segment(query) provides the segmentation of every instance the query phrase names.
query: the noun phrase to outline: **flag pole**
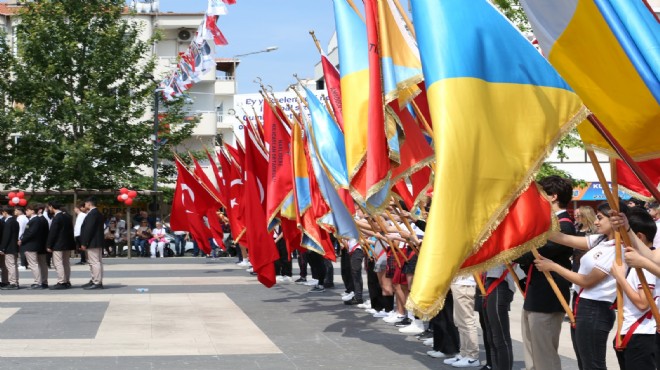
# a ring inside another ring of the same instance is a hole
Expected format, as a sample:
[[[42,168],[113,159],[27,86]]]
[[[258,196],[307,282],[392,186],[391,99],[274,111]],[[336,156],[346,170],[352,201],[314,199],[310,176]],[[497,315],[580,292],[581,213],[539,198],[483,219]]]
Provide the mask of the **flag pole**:
[[[408,30],[411,34],[413,38],[416,38],[414,27],[412,23],[399,1],[400,0],[393,0],[394,3],[397,9],[404,21]]]
[[[574,315],[567,302],[556,283],[554,279],[550,273],[545,270],[543,273],[551,287],[565,311],[572,325],[576,324],[575,323],[575,319]],[[540,259],[543,257],[538,253],[537,249],[532,249],[532,253],[536,259]]]
[[[507,262],[505,265],[507,269],[512,276],[517,287],[521,293],[522,294],[524,294],[524,292],[521,287],[520,282],[520,281],[511,264]]]
[[[323,55],[323,51],[319,41],[318,40],[315,35],[315,31],[314,30],[310,30],[309,33],[313,39],[314,42],[320,54]]]
[[[588,150],[587,152],[601,184],[604,192],[607,200],[613,210],[619,211],[619,206],[618,202],[615,202],[612,193],[607,185],[602,169],[595,154],[592,150]],[[641,284],[650,308],[658,327],[660,327],[660,313],[653,297],[653,293],[649,289],[648,283],[641,269],[637,268],[635,269]],[[626,230],[625,231],[622,226],[618,231],[623,238],[624,244],[628,246],[632,245],[631,241]]]
[[[486,289],[485,288],[484,283],[478,273],[473,273],[473,277],[478,287],[483,298],[485,298],[487,293]]]
[[[616,288],[617,288],[616,294],[617,294],[616,302],[617,310],[617,329],[615,337],[615,343],[617,347],[621,345],[621,335],[620,335],[623,325],[623,292],[620,284],[617,282]],[[618,179],[615,159],[610,158],[610,164],[612,188],[612,199],[614,204],[616,204],[618,209],[619,200],[618,193]],[[615,230],[615,262],[617,266],[622,266],[621,237],[619,230]],[[601,187],[607,187],[606,183],[601,183]],[[613,205],[609,206],[613,208]]]
[[[353,0],[347,0],[348,3],[355,12],[360,18],[362,21],[366,23],[366,22],[362,14],[356,6]]]
[[[606,128],[598,118],[594,114],[590,114],[587,118],[594,127],[615,151],[624,162],[637,177],[640,181],[649,191],[656,200],[660,202],[660,191],[656,188],[648,177],[639,166]]]

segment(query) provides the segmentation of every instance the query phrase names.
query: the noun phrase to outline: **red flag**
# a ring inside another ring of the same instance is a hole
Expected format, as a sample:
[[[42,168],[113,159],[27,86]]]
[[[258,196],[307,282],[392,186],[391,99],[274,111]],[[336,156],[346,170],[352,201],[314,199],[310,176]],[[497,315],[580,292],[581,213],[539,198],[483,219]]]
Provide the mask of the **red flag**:
[[[246,220],[250,220],[247,226],[248,245],[251,265],[258,276],[258,280],[267,287],[272,287],[275,283],[275,275],[274,262],[280,258],[272,236],[267,229],[267,221],[265,212],[266,198],[264,185],[267,179],[268,165],[267,156],[258,145],[251,128],[246,125],[245,138],[245,172],[246,176],[244,204]]]
[[[204,223],[202,215],[207,215],[210,210],[214,212],[221,206],[210,194],[207,190],[203,188],[197,180],[178,159],[174,159],[178,171],[177,188],[175,191],[175,200],[173,204],[174,225],[170,222],[172,228],[177,229],[185,225],[181,218],[186,218],[185,226],[185,230],[190,231],[200,247],[206,253],[210,253],[211,249],[208,240],[212,235],[210,228]]]
[[[214,41],[215,45],[228,45],[228,42],[220,30],[217,25],[217,21],[218,17],[217,15],[213,16],[206,16],[206,27],[208,31],[212,34]]]
[[[227,198],[228,193],[226,189],[225,181],[222,174],[210,153],[206,149],[207,158],[208,158],[212,168],[212,170],[216,180],[218,192],[217,193],[218,198],[223,207],[226,208],[228,203]]]
[[[222,0],[224,3],[229,5],[236,4],[236,0]]]
[[[377,12],[375,0],[364,0],[365,7],[367,34],[369,51],[368,55],[369,63],[369,98],[367,132],[367,148],[365,162],[351,180],[351,186],[366,200],[382,190],[390,176],[390,161],[385,124],[385,118],[383,106],[383,98],[381,68],[379,51]],[[378,207],[382,204],[367,203]]]
[[[334,112],[334,115],[340,128],[343,130],[344,125],[343,118],[341,96],[340,76],[339,72],[332,63],[328,60],[326,56],[322,54],[321,59],[324,77],[329,100]]]
[[[197,160],[193,156],[192,159],[194,164],[194,168],[193,172],[195,176],[196,176],[198,180],[209,193],[211,193],[214,198],[220,200],[221,196],[217,188],[208,177]],[[225,206],[222,203],[221,206]]]
[[[616,163],[618,182],[622,189],[632,195],[636,198],[648,201],[654,201],[653,195],[650,192],[639,180],[636,176],[623,161],[617,159]],[[660,189],[660,159],[653,159],[645,161],[637,162],[642,171],[657,188]]]
[[[292,194],[293,188],[293,170],[291,166],[291,136],[284,124],[275,114],[268,103],[264,103],[264,124],[268,137],[266,137],[270,148],[267,176],[267,195],[266,214],[269,226],[276,217],[286,198]]]
[[[243,212],[243,207],[241,207],[244,191],[243,173],[237,165],[225,158],[224,155],[219,155],[220,162],[226,177],[226,183],[228,198],[228,207],[226,210],[233,238],[236,239],[241,235],[238,244],[245,246],[247,245],[247,239],[245,235],[245,220]],[[226,149],[231,148],[225,144]],[[236,163],[236,157],[232,160]],[[240,153],[236,152],[237,156]]]
[[[289,252],[289,259],[291,254],[294,250],[304,251],[301,247],[302,232],[297,226],[296,220],[290,220],[286,218],[281,218],[281,224],[283,235],[284,240],[285,238],[288,254]]]

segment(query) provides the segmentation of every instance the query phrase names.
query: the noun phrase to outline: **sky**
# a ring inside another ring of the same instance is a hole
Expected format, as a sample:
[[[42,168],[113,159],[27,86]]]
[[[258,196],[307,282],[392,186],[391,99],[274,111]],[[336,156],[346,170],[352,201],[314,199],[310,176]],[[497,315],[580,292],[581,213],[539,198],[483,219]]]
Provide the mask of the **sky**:
[[[313,30],[325,50],[334,30],[334,17],[332,0],[237,0],[236,4],[229,6],[228,14],[219,18],[218,25],[229,42],[227,46],[217,47],[216,52],[217,57],[227,57],[262,50],[272,46],[279,47],[275,51],[242,57],[237,71],[238,93],[253,93],[259,91],[259,86],[252,82],[260,76],[266,85],[271,85],[275,91],[283,91],[292,83],[297,82],[292,74],[297,73],[300,78],[313,78],[314,66],[321,58],[308,32]],[[160,0],[160,12],[206,12],[207,0]]]

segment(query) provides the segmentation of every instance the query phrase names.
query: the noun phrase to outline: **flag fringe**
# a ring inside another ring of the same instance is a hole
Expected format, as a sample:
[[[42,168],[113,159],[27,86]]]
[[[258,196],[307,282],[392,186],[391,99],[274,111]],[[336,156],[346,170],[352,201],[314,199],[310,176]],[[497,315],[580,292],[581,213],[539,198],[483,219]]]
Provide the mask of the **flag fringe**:
[[[485,225],[481,234],[477,237],[471,252],[468,257],[478,252],[483,245],[492,235],[506,216],[512,203],[524,193],[532,182],[536,174],[545,160],[551,153],[560,140],[570,131],[587,118],[590,113],[583,105],[566,124],[562,126],[555,138],[549,141],[544,155],[539,156],[538,160],[530,167],[519,186],[506,197],[506,201],[494,212],[492,217]],[[409,297],[406,307],[422,318],[433,318],[444,306],[446,292],[443,292],[434,303],[425,309],[421,307]],[[528,250],[531,250],[531,243]]]
[[[646,202],[654,202],[656,201],[654,197],[652,196],[648,196],[632,190],[620,184],[619,185],[618,184],[620,190],[628,194],[637,199],[642,200]],[[660,186],[657,186],[658,190],[660,190]]]

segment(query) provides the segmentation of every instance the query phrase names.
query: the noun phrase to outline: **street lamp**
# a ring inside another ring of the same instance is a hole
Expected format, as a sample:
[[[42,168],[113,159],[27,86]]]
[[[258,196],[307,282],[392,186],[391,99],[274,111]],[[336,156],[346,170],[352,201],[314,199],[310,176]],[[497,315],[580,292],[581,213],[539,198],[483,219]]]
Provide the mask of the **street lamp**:
[[[255,54],[271,52],[276,50],[279,48],[276,46],[272,46],[266,48],[262,50],[256,51],[240,54],[235,55],[232,57],[233,61],[233,67],[234,89],[234,94],[238,93],[237,92],[237,86],[236,71],[238,59],[240,57],[242,57]]]

